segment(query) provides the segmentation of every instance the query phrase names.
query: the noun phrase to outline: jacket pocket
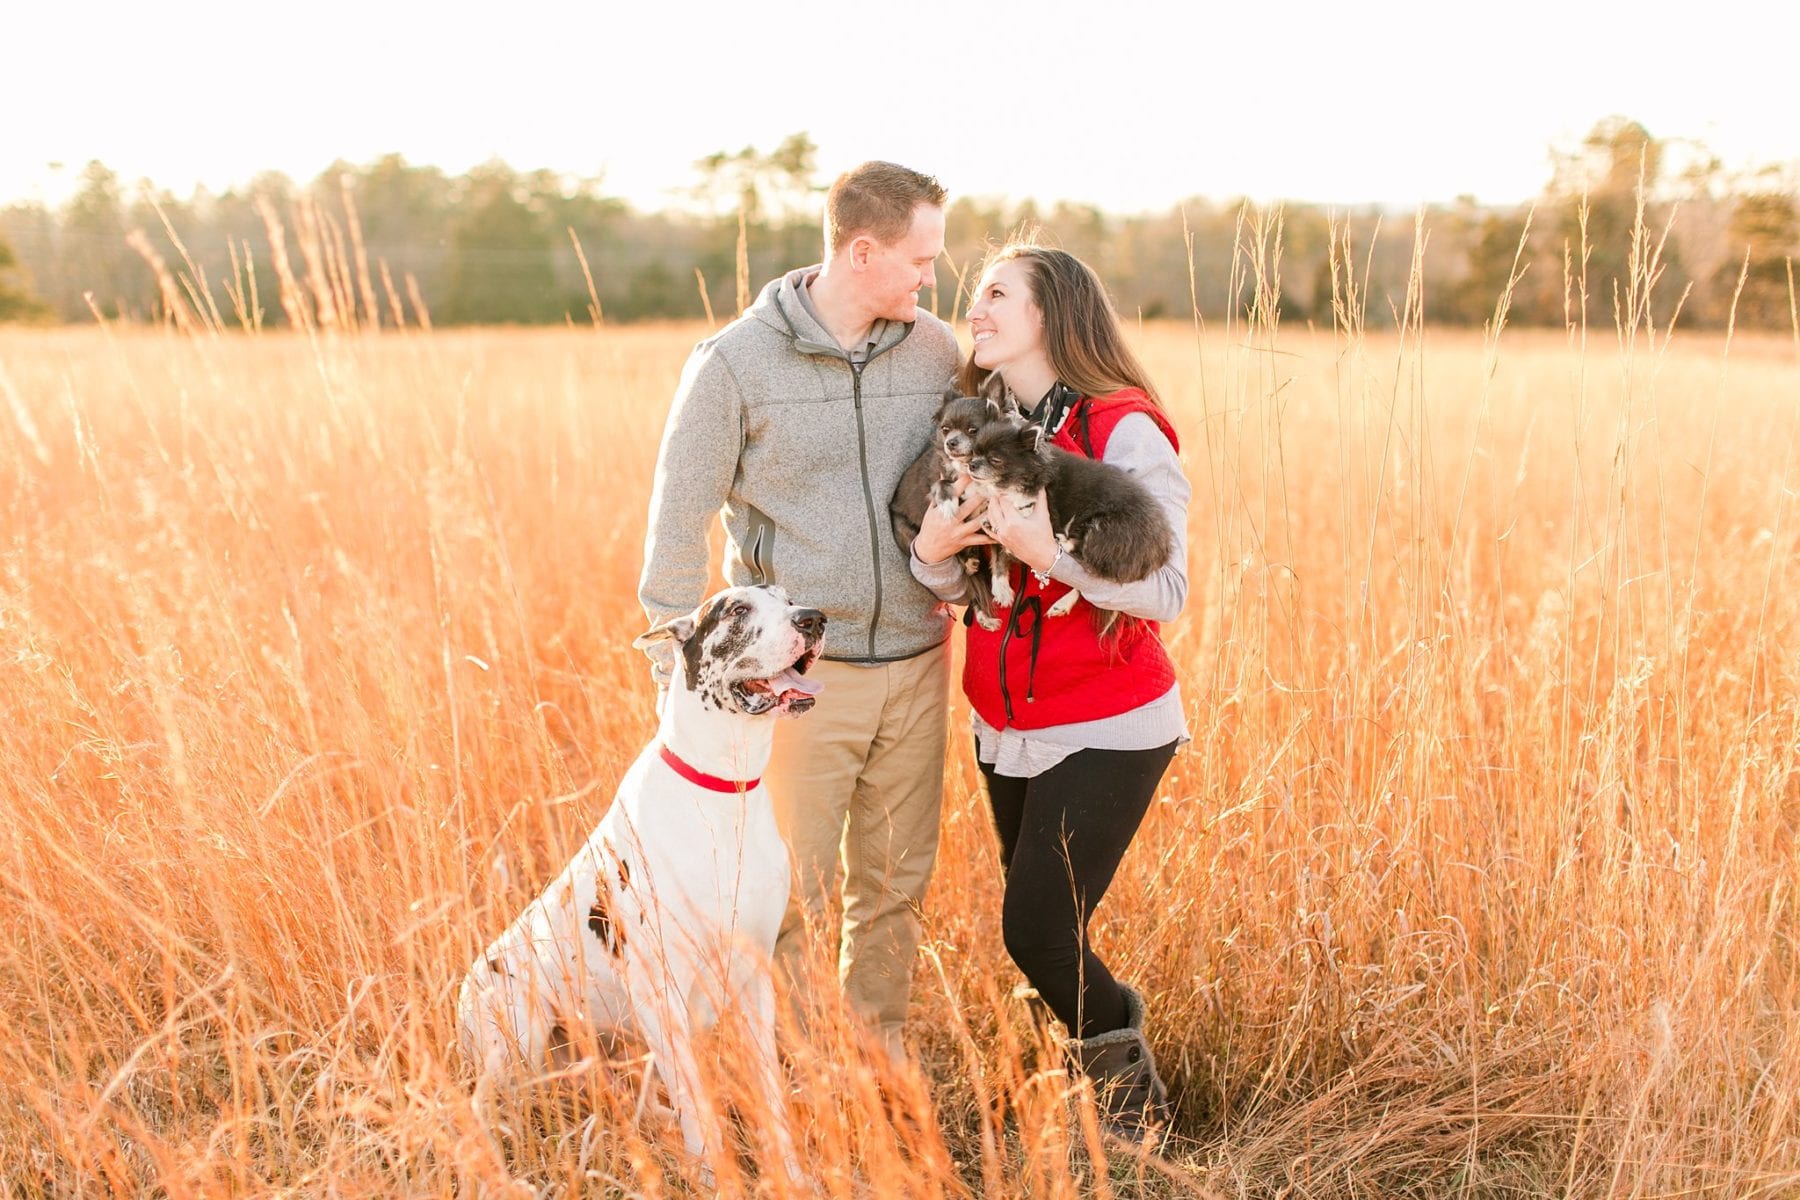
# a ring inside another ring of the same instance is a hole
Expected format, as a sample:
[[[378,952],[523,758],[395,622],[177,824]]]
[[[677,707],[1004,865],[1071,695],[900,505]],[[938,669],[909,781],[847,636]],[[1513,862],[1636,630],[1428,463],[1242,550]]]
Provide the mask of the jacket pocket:
[[[758,584],[775,584],[774,561],[775,528],[771,521],[760,511],[751,506],[747,510],[750,521],[749,545],[745,553],[745,561],[750,570],[754,582]]]

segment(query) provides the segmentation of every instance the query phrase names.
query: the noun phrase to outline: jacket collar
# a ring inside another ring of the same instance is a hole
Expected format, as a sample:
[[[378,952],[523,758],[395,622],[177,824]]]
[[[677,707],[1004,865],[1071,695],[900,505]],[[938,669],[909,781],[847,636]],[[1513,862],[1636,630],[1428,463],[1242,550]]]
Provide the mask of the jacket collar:
[[[823,268],[816,264],[793,270],[766,285],[749,312],[765,323],[792,336],[797,350],[801,353],[831,357],[848,362],[849,356],[814,317],[798,293]],[[901,343],[912,332],[913,324],[887,320],[877,342],[864,361],[864,365]]]

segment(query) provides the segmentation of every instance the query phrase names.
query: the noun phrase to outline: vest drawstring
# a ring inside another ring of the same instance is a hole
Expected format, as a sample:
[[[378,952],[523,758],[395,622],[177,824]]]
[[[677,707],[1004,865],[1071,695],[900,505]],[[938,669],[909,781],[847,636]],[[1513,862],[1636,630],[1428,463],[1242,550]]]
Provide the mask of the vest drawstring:
[[[1025,697],[1027,703],[1034,702],[1035,670],[1039,654],[1043,621],[1043,608],[1041,595],[1017,595],[1009,614],[1009,636],[1023,636],[1026,632],[1021,626],[1021,614],[1028,610],[1033,618],[1029,632],[1030,642],[1027,682]]]

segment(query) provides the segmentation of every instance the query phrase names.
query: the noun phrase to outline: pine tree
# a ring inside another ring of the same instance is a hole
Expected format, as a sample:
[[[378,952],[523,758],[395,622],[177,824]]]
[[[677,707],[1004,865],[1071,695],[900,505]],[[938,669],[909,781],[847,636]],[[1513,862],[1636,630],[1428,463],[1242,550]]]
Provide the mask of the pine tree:
[[[543,323],[560,319],[572,300],[557,288],[550,237],[538,200],[514,171],[498,161],[474,169],[468,177],[468,191],[450,234],[450,252],[446,270],[446,297],[440,309],[446,323]],[[583,311],[585,300],[573,310]]]
[[[39,319],[48,314],[47,307],[33,297],[13,249],[4,237],[0,235],[0,322]]]
[[[1743,288],[1736,301],[1735,320],[1740,325],[1764,328],[1787,328],[1793,322],[1792,261],[1800,247],[1800,209],[1793,195],[1784,191],[1764,191],[1741,195],[1733,209],[1729,226],[1730,257],[1719,267],[1714,279],[1714,291],[1728,304],[1742,274]]]

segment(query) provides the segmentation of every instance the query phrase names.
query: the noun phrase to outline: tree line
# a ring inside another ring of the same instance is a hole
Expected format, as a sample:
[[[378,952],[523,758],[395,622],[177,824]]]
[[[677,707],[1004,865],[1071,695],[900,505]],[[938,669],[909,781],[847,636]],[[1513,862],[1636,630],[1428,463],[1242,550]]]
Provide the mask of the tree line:
[[[803,132],[767,152],[749,148],[699,159],[684,207],[645,214],[604,193],[601,183],[491,161],[456,177],[392,154],[367,164],[336,163],[307,186],[271,173],[240,190],[178,198],[146,184],[130,187],[100,162],[88,164],[75,195],[59,207],[20,202],[0,210],[0,320],[190,320],[269,327],[307,323],[533,324],[730,317],[765,279],[820,258],[815,147]],[[1510,323],[1558,326],[1580,318],[1605,325],[1632,312],[1655,324],[1789,328],[1796,320],[1792,260],[1800,250],[1800,212],[1793,177],[1776,169],[1729,177],[1703,146],[1658,140],[1635,121],[1611,117],[1558,158],[1541,196],[1531,205],[1495,209],[1464,199],[1414,217],[1296,203],[1265,211],[1238,201],[1189,200],[1166,212],[1123,216],[1068,202],[1047,207],[972,196],[952,199],[935,307],[950,318],[987,243],[1032,226],[1097,268],[1126,317],[1225,319],[1259,305],[1283,322],[1328,324],[1354,303],[1357,320],[1373,328],[1403,320],[1411,302],[1433,323],[1480,325],[1493,320],[1503,294]]]

